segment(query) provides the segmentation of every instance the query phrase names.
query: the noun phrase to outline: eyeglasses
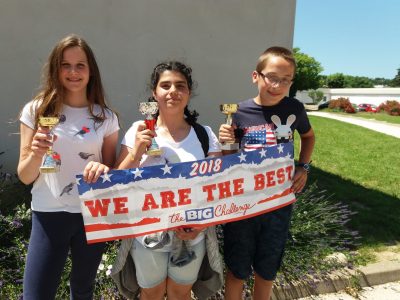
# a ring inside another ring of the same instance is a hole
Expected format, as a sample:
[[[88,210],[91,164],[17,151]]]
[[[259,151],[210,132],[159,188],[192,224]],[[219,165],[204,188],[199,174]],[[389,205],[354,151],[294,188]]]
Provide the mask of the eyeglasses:
[[[292,79],[286,79],[288,78],[280,79],[279,77],[272,75],[268,74],[264,74],[260,72],[257,72],[263,79],[268,81],[271,85],[276,86],[284,86],[284,87],[288,86],[292,83]]]

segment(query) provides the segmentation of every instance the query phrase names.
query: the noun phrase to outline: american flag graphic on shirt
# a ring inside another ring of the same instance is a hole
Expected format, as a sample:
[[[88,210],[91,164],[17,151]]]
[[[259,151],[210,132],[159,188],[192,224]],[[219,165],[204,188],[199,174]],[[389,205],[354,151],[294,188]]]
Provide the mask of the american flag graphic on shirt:
[[[258,149],[265,146],[265,145],[269,146],[277,144],[276,138],[274,132],[274,125],[269,123],[260,125],[248,127],[244,129],[244,135],[242,141],[243,148],[248,150],[253,149]]]

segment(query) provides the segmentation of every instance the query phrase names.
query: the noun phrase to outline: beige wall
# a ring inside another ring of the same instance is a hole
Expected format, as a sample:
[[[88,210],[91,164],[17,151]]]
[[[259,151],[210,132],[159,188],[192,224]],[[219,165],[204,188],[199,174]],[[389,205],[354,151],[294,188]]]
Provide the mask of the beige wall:
[[[218,110],[218,104],[225,102],[236,102],[255,95],[256,91],[251,83],[250,76],[259,54],[268,47],[274,45],[292,46],[296,0],[105,0],[0,0],[0,59],[1,63],[0,82],[1,97],[0,124],[0,151],[7,152],[0,156],[0,164],[4,164],[7,171],[15,171],[19,149],[18,123],[16,118],[21,108],[36,92],[39,86],[41,68],[54,44],[68,33],[77,33],[86,38],[96,54],[110,103],[120,114],[125,129],[135,120],[141,117],[137,111],[137,102],[145,100],[148,95],[146,88],[150,73],[155,64],[166,59],[180,59],[191,65],[194,71],[193,75],[198,84],[191,106],[200,112],[200,123],[209,124],[216,130],[223,117]]]

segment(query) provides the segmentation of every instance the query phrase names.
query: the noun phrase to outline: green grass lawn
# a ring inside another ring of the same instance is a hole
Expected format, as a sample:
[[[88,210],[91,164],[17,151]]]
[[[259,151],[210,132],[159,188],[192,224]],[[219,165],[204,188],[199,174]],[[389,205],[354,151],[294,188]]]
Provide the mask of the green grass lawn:
[[[359,112],[352,114],[341,112],[334,111],[330,109],[324,109],[319,111],[326,112],[335,113],[346,116],[357,117],[361,118],[377,120],[378,121],[382,121],[395,124],[400,124],[400,116],[393,116],[388,114],[384,112],[377,113],[363,112]]]
[[[400,242],[400,161],[399,157],[400,139],[376,132],[357,126],[330,119],[313,116],[309,116],[316,135],[316,143],[313,155],[313,168],[309,179],[310,183],[316,181],[319,188],[327,190],[332,196],[331,201],[341,201],[349,205],[351,210],[357,212],[352,218],[351,227],[359,231],[362,237],[361,247],[375,248]],[[300,141],[297,136],[296,141]]]

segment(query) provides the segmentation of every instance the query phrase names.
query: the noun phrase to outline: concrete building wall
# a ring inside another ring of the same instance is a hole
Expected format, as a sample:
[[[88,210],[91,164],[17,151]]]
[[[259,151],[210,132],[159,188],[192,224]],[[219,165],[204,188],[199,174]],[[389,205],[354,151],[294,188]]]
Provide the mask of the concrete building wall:
[[[257,91],[252,85],[250,76],[260,53],[270,46],[277,45],[292,47],[296,0],[114,0],[37,0],[33,1],[19,0],[0,0],[0,59],[1,63],[0,82],[1,97],[0,124],[0,152],[5,151],[0,159],[6,170],[15,171],[19,149],[19,123],[16,118],[22,107],[39,90],[41,69],[56,42],[69,33],[75,33],[84,37],[92,47],[97,58],[110,105],[120,113],[123,128],[120,139],[133,121],[142,118],[137,109],[137,103],[148,98],[147,82],[154,65],[166,59],[179,59],[192,66],[194,79],[199,83],[190,105],[200,113],[200,123],[210,124],[216,131],[224,117],[219,111],[219,104],[238,101],[255,95]]]

